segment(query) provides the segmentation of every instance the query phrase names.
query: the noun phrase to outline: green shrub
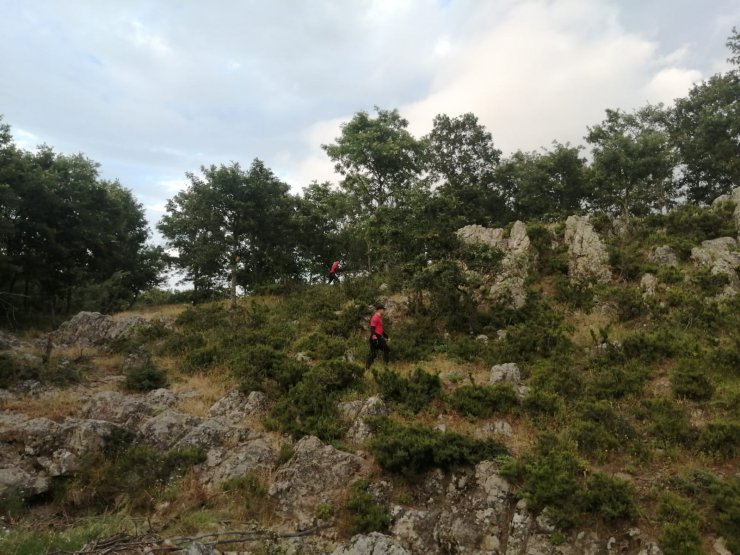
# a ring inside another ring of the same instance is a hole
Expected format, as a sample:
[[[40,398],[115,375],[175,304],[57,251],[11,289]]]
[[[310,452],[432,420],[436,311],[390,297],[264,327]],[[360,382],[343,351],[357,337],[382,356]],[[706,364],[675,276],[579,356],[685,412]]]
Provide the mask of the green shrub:
[[[623,287],[616,287],[611,290],[608,296],[615,303],[617,311],[617,317],[620,322],[624,322],[632,320],[648,314],[649,308],[647,301],[643,298],[642,293],[639,289]]]
[[[164,340],[159,350],[162,354],[182,356],[205,345],[205,341],[202,335],[195,333],[189,334],[177,333],[173,333]]]
[[[293,456],[295,452],[293,446],[289,443],[283,443],[280,447],[278,455],[278,465],[284,464],[290,460]]]
[[[715,296],[721,293],[725,287],[729,284],[729,278],[726,274],[720,273],[712,273],[708,268],[699,268],[693,278],[693,282],[700,291],[705,295],[711,297]]]
[[[346,426],[341,417],[336,406],[339,393],[351,387],[358,386],[364,370],[356,365],[340,360],[334,360],[319,364],[305,373],[300,381],[281,399],[276,404],[272,412],[272,416],[283,431],[290,434],[296,439],[308,435],[315,435],[323,440],[335,440],[341,438]]]
[[[332,336],[337,336],[346,338],[356,333],[367,329],[367,323],[371,314],[371,309],[368,303],[355,300],[351,302],[331,318],[322,320],[320,327],[322,332]]]
[[[510,461],[502,467],[502,475],[506,478],[521,483],[520,495],[526,499],[529,508],[536,514],[543,511],[559,529],[569,529],[576,524],[580,511],[579,507],[583,497],[584,489],[581,479],[584,466],[569,447],[553,434],[545,433],[540,436],[534,450],[524,455],[517,461]]]
[[[648,432],[666,445],[671,444],[682,444],[687,442],[692,436],[692,430],[690,424],[688,415],[678,405],[668,398],[656,398],[644,401],[643,404],[647,410],[647,414],[644,415],[648,423]]]
[[[701,207],[686,203],[662,216],[663,223],[667,236],[682,237],[694,244],[698,244],[707,239],[736,235],[737,233],[732,213],[733,207],[728,203],[719,207]]]
[[[193,374],[197,372],[208,370],[219,361],[219,351],[217,348],[210,346],[204,346],[193,350],[186,355],[182,363],[182,371],[188,374]]]
[[[404,410],[415,414],[422,410],[434,399],[438,397],[441,390],[441,383],[438,375],[428,373],[420,368],[416,368],[409,377],[405,377],[390,369],[372,370],[373,376],[379,388],[382,398],[386,401],[394,404]]]
[[[589,311],[594,306],[594,283],[590,281],[578,282],[572,282],[567,276],[558,276],[554,283],[556,300],[573,308],[585,311]]]
[[[659,281],[666,284],[673,285],[684,282],[684,275],[682,271],[678,268],[674,266],[664,266],[659,269],[657,273],[657,277]]]
[[[715,454],[726,459],[731,459],[740,455],[740,421],[729,419],[718,419],[709,422],[700,432],[699,443],[699,447],[702,451]]]
[[[506,449],[497,442],[490,440],[477,440],[455,433],[438,431],[430,427],[416,424],[405,425],[386,418],[378,418],[371,421],[376,434],[370,441],[368,446],[376,461],[383,469],[407,476],[413,476],[433,468],[439,468],[446,470],[463,465],[474,464],[482,460],[491,459],[506,453]]]
[[[702,401],[709,400],[712,396],[714,392],[714,387],[703,371],[699,366],[698,361],[692,360],[683,360],[672,372],[670,378],[673,394],[677,397],[690,399],[696,401]]]
[[[40,378],[41,374],[41,367],[33,363],[7,353],[0,353],[0,387],[6,388],[22,380],[36,380]]]
[[[583,380],[569,359],[565,357],[556,357],[555,359],[536,365],[533,370],[532,379],[533,386],[537,389],[557,394],[566,399],[577,399],[584,393],[584,384]]]
[[[673,357],[682,351],[686,352],[687,346],[684,339],[679,339],[671,329],[662,328],[651,332],[639,332],[623,339],[621,349],[627,359],[638,359],[650,363],[658,362],[664,359]]]
[[[494,385],[486,386],[464,385],[454,390],[449,397],[450,404],[462,415],[475,418],[487,418],[496,413],[509,413],[519,405],[518,397],[511,383],[500,382]]]
[[[719,483],[713,488],[711,502],[711,506],[715,514],[712,522],[719,535],[726,539],[728,549],[733,553],[740,553],[740,477],[736,476],[728,479],[726,482]]]
[[[531,243],[538,254],[536,265],[537,271],[544,275],[559,274],[566,275],[568,270],[567,250],[564,242],[555,242],[555,235],[547,226],[540,224],[531,224],[527,226],[527,232]]]
[[[634,519],[637,515],[637,508],[635,502],[635,490],[628,481],[602,473],[595,473],[588,481],[583,499],[583,506],[585,511],[596,515],[603,520],[610,523],[616,521]]]
[[[353,484],[348,498],[346,502],[345,507],[349,514],[350,534],[365,534],[373,532],[386,532],[391,523],[391,517],[387,509],[378,503],[376,501],[369,490],[371,483],[366,480],[359,480]]]
[[[433,320],[429,318],[419,318],[404,321],[398,324],[388,325],[388,332],[391,338],[390,346],[392,360],[416,362],[428,358],[433,352],[435,347],[439,342],[439,333],[434,324]]]
[[[585,454],[604,460],[611,451],[622,449],[636,437],[636,431],[628,422],[613,410],[607,402],[598,401],[593,403],[584,403],[578,406],[578,419],[570,429],[571,436],[577,444],[580,451]]]
[[[620,247],[613,245],[608,248],[609,260],[609,264],[622,280],[633,281],[643,274],[653,268],[646,264],[636,245],[631,244]]]
[[[164,387],[169,383],[165,372],[155,366],[150,362],[144,364],[130,367],[126,370],[125,375],[124,387],[129,390],[145,392]]]
[[[587,387],[588,392],[595,398],[608,398],[617,399],[640,394],[649,376],[649,370],[639,361],[631,361],[622,365],[614,365],[604,364],[593,369],[593,376]]]
[[[298,383],[308,368],[306,364],[289,357],[285,353],[265,344],[253,344],[233,353],[228,362],[229,369],[239,382],[240,388],[243,392],[257,390],[271,392],[286,392],[291,387]]]
[[[462,362],[472,362],[481,359],[489,349],[488,342],[477,340],[473,337],[467,336],[456,336],[447,341],[445,348],[445,353],[450,357]]]
[[[542,389],[532,388],[523,400],[522,405],[527,412],[535,417],[542,416],[546,416],[550,417],[555,416],[562,412],[565,404],[562,398],[558,394]]]
[[[665,494],[658,503],[657,513],[658,517],[662,524],[662,533],[658,542],[665,555],[704,555],[700,531],[701,519],[689,502],[673,494]]]
[[[493,364],[508,362],[512,360],[525,361],[530,361],[538,357],[548,358],[567,351],[572,348],[572,344],[568,337],[570,329],[564,322],[563,316],[555,311],[551,305],[532,296],[521,311],[522,322],[508,327],[506,338],[495,344],[494,359],[487,361]]]
[[[326,334],[322,332],[315,332],[300,339],[294,346],[295,351],[308,353],[313,358],[319,360],[327,360],[341,357],[345,354],[346,348],[346,344],[344,340]]]

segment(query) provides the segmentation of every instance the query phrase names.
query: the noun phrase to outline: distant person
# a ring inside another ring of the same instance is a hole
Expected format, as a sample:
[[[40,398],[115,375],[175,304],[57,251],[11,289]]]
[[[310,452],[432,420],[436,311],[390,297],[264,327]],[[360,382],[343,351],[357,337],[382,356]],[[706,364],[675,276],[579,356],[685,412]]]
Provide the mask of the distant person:
[[[384,330],[383,322],[382,318],[385,312],[385,306],[380,301],[374,304],[376,311],[370,319],[370,350],[366,362],[366,369],[369,369],[374,361],[378,351],[382,351],[384,363],[388,366],[389,360],[389,350],[387,341],[388,337]]]
[[[330,284],[335,281],[339,282],[338,274],[341,272],[340,263],[339,261],[334,261],[331,267],[329,274],[329,278],[328,283]]]

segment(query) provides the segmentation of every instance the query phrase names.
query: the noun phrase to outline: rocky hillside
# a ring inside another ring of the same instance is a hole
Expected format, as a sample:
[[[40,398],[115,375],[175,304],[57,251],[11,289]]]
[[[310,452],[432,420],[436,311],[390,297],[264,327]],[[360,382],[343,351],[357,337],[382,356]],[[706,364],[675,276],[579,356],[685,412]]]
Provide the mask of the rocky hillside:
[[[243,299],[235,309],[221,304],[158,307],[112,316],[82,312],[49,335],[0,333],[0,553],[87,553],[223,552],[373,554],[427,553],[669,555],[740,553],[740,246],[740,189],[708,208],[683,207],[669,214],[627,221],[572,216],[560,224],[517,222],[507,230],[469,226],[458,230],[460,245],[446,262],[429,265],[424,282],[404,283],[401,275],[351,277],[339,286],[299,286]],[[363,370],[370,303],[385,300],[392,356],[391,366]]]

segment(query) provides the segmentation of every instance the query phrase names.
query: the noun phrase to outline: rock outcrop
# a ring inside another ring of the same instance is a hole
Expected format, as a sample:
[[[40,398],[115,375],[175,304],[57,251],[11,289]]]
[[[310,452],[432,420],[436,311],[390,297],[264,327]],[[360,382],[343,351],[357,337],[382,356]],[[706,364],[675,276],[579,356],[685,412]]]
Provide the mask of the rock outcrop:
[[[729,202],[734,203],[734,216],[738,232],[738,238],[740,241],[740,187],[737,187],[728,194],[719,196],[713,201],[712,206],[716,207],[722,203]]]
[[[140,316],[130,316],[123,318],[115,319],[110,316],[95,312],[86,312],[82,311],[64,323],[55,331],[49,335],[56,346],[73,346],[88,347],[100,345],[123,336],[130,332],[136,325],[144,325],[148,322]]]
[[[679,263],[678,258],[674,250],[670,246],[664,245],[662,246],[658,246],[651,250],[649,257],[649,261],[663,267],[678,267]]]
[[[238,423],[248,416],[251,416],[263,412],[267,405],[267,398],[265,394],[259,391],[251,391],[247,397],[236,388],[228,393],[211,406],[208,413],[209,417],[220,417],[232,423]]]
[[[408,551],[392,538],[377,532],[374,532],[366,535],[357,535],[351,538],[349,542],[336,548],[331,555],[409,555]]]
[[[389,413],[388,408],[379,396],[375,396],[368,398],[345,402],[339,404],[339,409],[345,419],[350,423],[350,427],[347,433],[347,439],[360,443],[368,439],[372,434],[370,427],[366,419],[373,417],[384,416]]]
[[[724,293],[726,295],[740,292],[740,278],[736,270],[740,267],[740,246],[737,240],[731,237],[722,237],[714,239],[703,241],[701,246],[693,248],[691,252],[691,258],[697,263],[705,267],[709,268],[712,274],[722,274],[728,277],[728,285]]]
[[[520,221],[515,221],[508,237],[504,237],[504,230],[500,228],[493,229],[475,225],[463,227],[457,231],[457,236],[463,243],[471,245],[480,244],[502,251],[504,256],[500,264],[500,269],[496,274],[492,271],[483,276],[483,284],[482,288],[486,298],[496,301],[505,301],[515,308],[521,308],[526,303],[526,289],[525,285],[534,255],[530,243],[525,224]]]
[[[588,218],[573,215],[567,218],[564,240],[568,247],[569,271],[569,276],[572,281],[586,281],[593,280],[600,283],[605,283],[611,281],[611,273],[608,262],[609,258],[605,245],[594,229]]]

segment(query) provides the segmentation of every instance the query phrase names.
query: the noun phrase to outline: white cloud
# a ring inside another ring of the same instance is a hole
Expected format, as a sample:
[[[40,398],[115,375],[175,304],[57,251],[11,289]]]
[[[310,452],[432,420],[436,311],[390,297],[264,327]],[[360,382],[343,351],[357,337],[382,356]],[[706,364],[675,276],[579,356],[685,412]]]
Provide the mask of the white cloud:
[[[647,85],[645,91],[648,98],[653,102],[662,102],[668,104],[672,103],[675,99],[686,95],[687,91],[698,81],[702,78],[702,73],[696,70],[673,68],[669,68],[660,71],[655,75]]]

